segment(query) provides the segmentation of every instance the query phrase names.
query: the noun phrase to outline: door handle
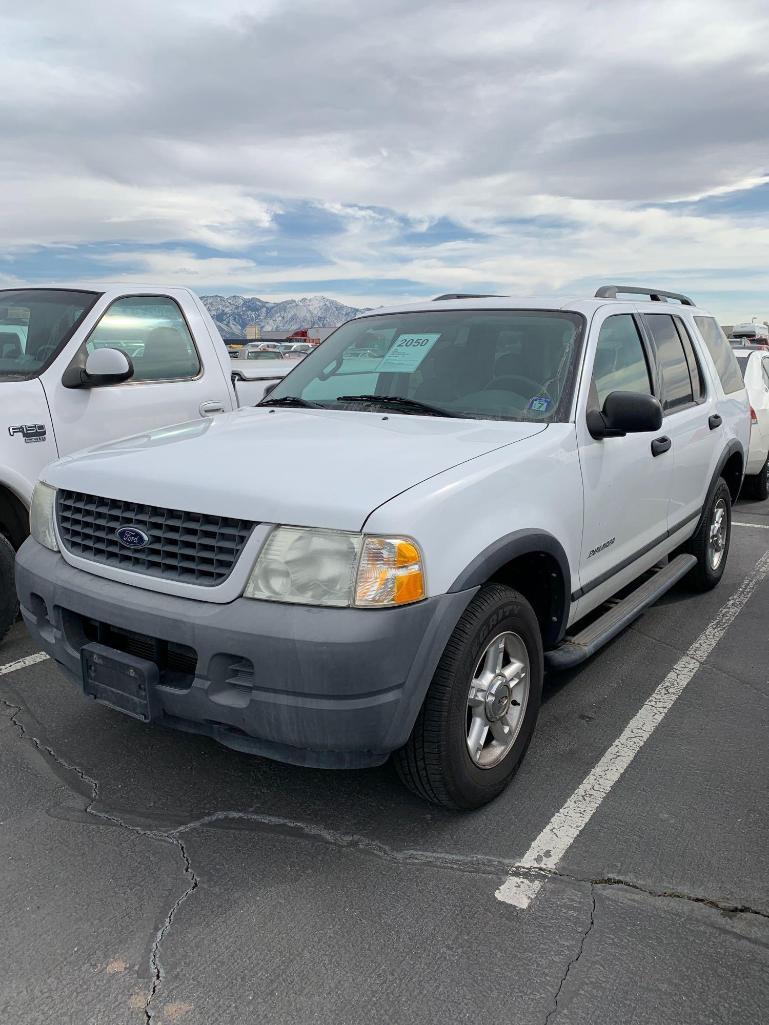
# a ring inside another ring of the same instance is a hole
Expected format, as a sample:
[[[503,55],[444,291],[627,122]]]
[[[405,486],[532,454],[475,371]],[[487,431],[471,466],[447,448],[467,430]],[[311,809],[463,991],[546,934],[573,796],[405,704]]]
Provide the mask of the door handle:
[[[652,456],[656,457],[668,451],[672,446],[671,438],[664,436],[652,440],[651,447]]]
[[[218,400],[209,400],[201,403],[199,407],[199,412],[202,417],[208,416],[220,412],[224,412],[224,405],[222,401]]]
[[[714,430],[721,426],[722,422],[722,417],[718,414],[714,414],[709,417],[708,423],[710,430]]]

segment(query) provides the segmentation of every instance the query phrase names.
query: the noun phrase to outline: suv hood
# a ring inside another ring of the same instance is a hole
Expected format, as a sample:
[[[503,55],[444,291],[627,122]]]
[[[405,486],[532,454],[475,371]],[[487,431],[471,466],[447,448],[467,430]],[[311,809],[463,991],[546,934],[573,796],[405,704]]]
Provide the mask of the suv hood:
[[[390,498],[451,467],[535,435],[546,429],[543,424],[453,419],[405,415],[305,409],[249,409],[158,430],[67,457],[48,468],[43,478],[55,486],[96,495],[158,506],[273,523],[360,530],[371,512]]]

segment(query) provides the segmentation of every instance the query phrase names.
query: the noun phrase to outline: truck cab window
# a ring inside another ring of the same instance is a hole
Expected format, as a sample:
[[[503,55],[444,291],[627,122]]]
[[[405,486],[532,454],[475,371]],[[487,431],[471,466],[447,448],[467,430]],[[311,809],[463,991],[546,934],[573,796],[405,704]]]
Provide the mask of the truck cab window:
[[[169,297],[135,296],[117,300],[110,306],[86,342],[87,352],[102,347],[118,348],[133,361],[134,371],[132,381],[181,380],[197,377],[201,369],[199,357],[185,320],[176,302]]]

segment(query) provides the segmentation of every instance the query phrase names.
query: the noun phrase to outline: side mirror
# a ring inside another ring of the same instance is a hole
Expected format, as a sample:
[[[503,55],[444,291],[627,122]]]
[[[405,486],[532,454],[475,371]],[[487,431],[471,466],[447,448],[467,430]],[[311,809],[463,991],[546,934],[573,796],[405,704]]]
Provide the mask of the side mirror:
[[[110,348],[99,348],[88,354],[84,366],[82,362],[82,349],[65,371],[62,378],[63,387],[72,389],[97,387],[120,383],[131,378],[135,372],[132,360],[121,350]]]
[[[275,381],[266,385],[263,394],[263,398],[268,396],[277,386],[281,381]]]
[[[662,408],[657,399],[645,393],[614,391],[607,396],[602,411],[590,410],[587,414],[587,426],[592,438],[622,437],[629,433],[649,432],[659,430],[662,424]]]
[[[84,370],[85,379],[82,383],[87,386],[97,386],[118,383],[127,380],[133,376],[134,370],[133,364],[129,357],[121,350],[110,348],[99,348],[90,353],[87,357]]]

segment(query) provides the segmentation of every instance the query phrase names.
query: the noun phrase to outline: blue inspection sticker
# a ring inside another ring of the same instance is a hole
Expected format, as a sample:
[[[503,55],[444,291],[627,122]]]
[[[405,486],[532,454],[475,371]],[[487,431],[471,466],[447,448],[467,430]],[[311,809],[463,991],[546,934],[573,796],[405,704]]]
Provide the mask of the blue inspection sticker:
[[[549,411],[552,405],[552,401],[549,396],[541,395],[531,398],[526,408],[530,411],[538,413],[545,413]]]

